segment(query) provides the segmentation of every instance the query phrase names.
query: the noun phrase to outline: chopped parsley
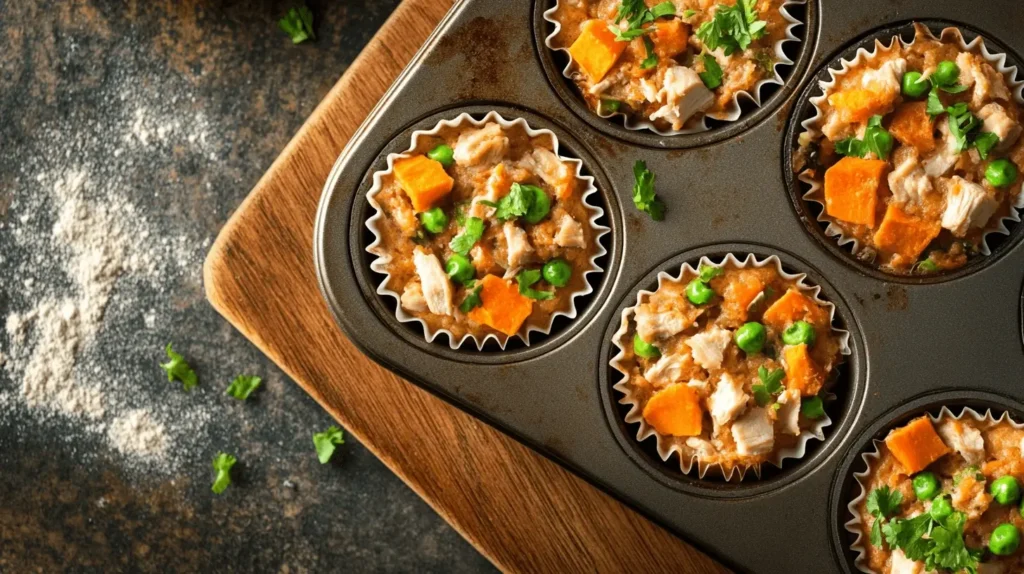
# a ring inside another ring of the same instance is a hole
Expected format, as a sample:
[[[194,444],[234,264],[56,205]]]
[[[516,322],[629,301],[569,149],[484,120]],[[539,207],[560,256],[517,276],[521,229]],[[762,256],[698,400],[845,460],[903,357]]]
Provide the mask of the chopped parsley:
[[[720,46],[727,57],[735,52],[745,50],[751,42],[765,36],[767,21],[759,20],[755,5],[757,0],[738,0],[734,6],[727,6],[719,4],[712,19],[700,25],[695,33],[708,50],[717,50]]]
[[[609,25],[609,29],[613,32],[617,41],[630,41],[638,37],[644,36],[650,31],[643,26],[661,17],[675,15],[675,5],[670,1],[666,1],[648,9],[644,0],[622,0],[619,6],[614,23]],[[618,25],[624,19],[628,26],[624,29]],[[649,48],[648,53],[648,61],[654,54]],[[655,56],[654,63],[658,62]]]
[[[516,275],[516,279],[518,286],[519,293],[532,299],[539,300],[547,300],[554,297],[554,292],[536,290],[531,287],[539,281],[540,281],[542,274],[541,270],[531,270],[527,269],[520,272]]]
[[[806,418],[814,420],[819,419],[825,416],[823,402],[820,396],[815,396],[802,399],[801,406],[801,414]]]
[[[220,494],[232,483],[230,472],[233,466],[236,464],[237,460],[235,456],[221,452],[215,458],[212,463],[212,467],[217,472],[213,483],[211,489],[215,494]]]
[[[665,205],[657,196],[654,188],[655,176],[646,166],[645,162],[639,160],[634,163],[633,169],[635,181],[632,193],[633,202],[637,209],[650,215],[651,219],[655,221],[660,221],[664,219]]]
[[[983,132],[974,137],[974,146],[977,150],[982,160],[986,160],[990,152],[999,142],[999,136],[994,133],[988,132]]]
[[[495,204],[487,201],[486,204],[496,208],[495,218],[501,221],[513,219],[526,215],[531,207],[534,196],[533,190],[534,186],[513,183],[508,194],[503,197]]]
[[[658,62],[658,58],[655,52],[653,41],[647,36],[643,36],[643,43],[645,47],[647,55],[645,59],[640,64],[640,68],[646,70],[655,67]]]
[[[704,66],[704,71],[698,74],[702,81],[709,90],[713,90],[722,84],[723,72],[716,59],[711,55],[706,53],[701,56]]]
[[[924,272],[933,272],[938,271],[939,267],[930,257],[924,260],[919,262],[914,266],[916,270]]]
[[[862,140],[851,137],[836,141],[835,149],[837,153],[844,156],[865,157],[869,152],[874,154],[881,159],[886,159],[893,148],[893,139],[890,133],[881,125],[882,115],[874,115],[869,120]]]
[[[946,109],[938,95],[938,91],[933,87],[928,96],[926,106],[926,112],[931,116],[936,116],[944,113]]]
[[[867,146],[864,141],[853,137],[849,137],[837,141],[835,145],[835,150],[839,155],[846,156],[851,156],[861,158],[867,155],[868,151]]]
[[[313,434],[313,440],[317,453],[318,459],[321,464],[326,464],[330,460],[334,453],[337,445],[344,444],[343,431],[336,426],[331,426],[325,431]]]
[[[465,256],[482,237],[484,230],[484,222],[481,218],[473,217],[467,217],[464,222],[463,230],[450,241],[449,247],[455,252]]]
[[[699,280],[705,284],[724,273],[723,269],[719,267],[706,265],[700,265],[698,271]]]
[[[682,16],[683,19],[688,19],[695,15],[698,11],[691,9],[687,9],[683,11]]]
[[[866,510],[876,519],[871,529],[870,536],[870,541],[873,546],[881,547],[882,543],[882,526],[884,521],[891,516],[896,513],[902,501],[902,496],[901,492],[891,490],[888,486],[885,486],[872,490],[869,494],[866,501]]]
[[[777,369],[769,371],[766,367],[762,366],[758,368],[758,376],[761,382],[751,386],[755,400],[760,407],[764,407],[773,402],[774,402],[774,397],[782,393],[783,389],[782,381],[785,375],[784,369]]]
[[[231,383],[225,392],[238,400],[246,400],[250,395],[254,391],[261,385],[262,379],[257,376],[238,375]]]
[[[290,8],[286,15],[278,23],[280,28],[289,35],[294,44],[298,44],[307,40],[315,40],[315,34],[313,30],[313,15],[309,8],[304,5]]]
[[[198,384],[198,378],[195,372],[184,359],[181,355],[173,351],[171,343],[168,343],[165,350],[169,361],[166,363],[161,363],[160,367],[166,371],[169,383],[177,380],[183,383],[184,390],[188,391],[193,388]]]
[[[482,284],[474,282],[467,286],[468,290],[467,295],[459,306],[460,311],[464,313],[468,313],[473,309],[481,305],[482,301],[480,297],[480,292],[482,288]]]

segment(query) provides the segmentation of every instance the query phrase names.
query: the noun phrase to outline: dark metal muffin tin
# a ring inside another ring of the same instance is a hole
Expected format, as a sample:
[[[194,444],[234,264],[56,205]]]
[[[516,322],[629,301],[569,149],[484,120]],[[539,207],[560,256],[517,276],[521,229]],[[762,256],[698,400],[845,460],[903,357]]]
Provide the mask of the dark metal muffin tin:
[[[965,25],[992,40],[1018,63],[1024,47],[1017,1],[992,0],[981,6],[946,0],[810,1],[797,34],[803,37],[784,86],[740,120],[714,132],[672,137],[624,130],[597,117],[580,105],[543,42],[550,29],[540,14],[552,5],[547,1],[462,0],[452,10],[344,150],[326,184],[317,219],[315,255],[322,292],[348,338],[374,360],[548,456],[738,570],[769,573],[854,572],[844,529],[851,470],[867,445],[909,414],[941,404],[997,406],[1024,414],[1021,289],[1024,273],[1020,225],[987,260],[963,273],[928,281],[885,276],[867,270],[827,244],[794,198],[788,158],[804,92],[816,90],[819,70],[873,32],[916,20]],[[551,335],[503,352],[479,352],[467,345],[452,351],[443,340],[426,343],[418,325],[397,322],[393,301],[375,293],[382,278],[369,269],[366,193],[388,154],[408,148],[411,132],[465,112],[481,116],[491,109],[556,133],[564,154],[579,157],[601,192],[608,234],[602,275],[590,275],[595,292],[579,304],[580,316],[557,324]],[[789,270],[804,272],[837,307],[837,325],[850,331],[851,354],[843,366],[824,441],[810,441],[806,457],[735,485],[681,475],[676,458],[662,462],[653,451],[653,439],[637,444],[634,427],[625,424],[613,385],[619,375],[609,365],[622,308],[633,304],[638,289],[655,287],[657,271],[677,273],[681,262],[728,253],[777,254]],[[645,159],[669,208],[664,222],[654,222],[631,206],[632,163]]]

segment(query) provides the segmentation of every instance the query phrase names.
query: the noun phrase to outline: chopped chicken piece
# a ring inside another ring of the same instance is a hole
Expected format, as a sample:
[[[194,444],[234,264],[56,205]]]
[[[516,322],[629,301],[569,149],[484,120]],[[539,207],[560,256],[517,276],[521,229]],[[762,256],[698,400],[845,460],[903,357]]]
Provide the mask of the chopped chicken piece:
[[[528,240],[526,232],[511,221],[507,221],[503,227],[503,231],[507,245],[508,268],[516,268],[520,267],[529,260],[530,256],[534,251]]]
[[[585,247],[585,241],[582,225],[574,219],[569,214],[564,214],[559,221],[559,225],[554,240],[556,245],[563,247]]]
[[[493,203],[497,203],[500,199],[508,193],[512,184],[512,180],[504,163],[498,163],[489,175],[483,189],[485,193],[474,196],[469,212],[469,216],[484,219],[494,213],[495,209],[480,202],[483,200]]]
[[[953,489],[951,500],[954,509],[966,513],[968,522],[979,519],[991,505],[993,498],[987,491],[985,478],[978,479],[976,473],[968,472],[961,476],[960,481]]]
[[[696,437],[689,437],[684,444],[694,450],[699,457],[706,458],[716,453],[716,448],[707,440]]]
[[[407,284],[404,291],[401,296],[401,304],[404,309],[411,312],[424,312],[428,311],[427,303],[423,295],[421,284],[417,281],[412,281]]]
[[[540,177],[543,181],[552,186],[556,187],[561,183],[573,176],[572,175],[569,166],[561,161],[556,154],[547,149],[538,147],[533,149],[531,153],[524,155],[520,161],[520,165],[524,168]]]
[[[801,398],[799,390],[795,389],[788,389],[779,396],[777,401],[781,406],[777,412],[777,419],[781,424],[781,428],[784,433],[796,436],[800,434],[799,422],[799,418],[801,406]]]
[[[452,315],[453,311],[452,300],[452,289],[449,279],[436,255],[428,252],[418,246],[413,253],[413,262],[420,280],[422,292],[428,308],[431,313],[442,315]]]
[[[662,88],[657,91],[656,98],[647,98],[653,102],[657,102],[663,105],[649,116],[651,120],[664,119],[670,123],[673,129],[681,129],[686,122],[692,115],[709,109],[714,104],[714,95],[703,83],[698,74],[692,69],[682,66],[673,66],[665,69],[662,80]]]
[[[723,373],[709,399],[709,409],[716,428],[726,424],[735,419],[746,406],[749,396],[744,392],[743,385],[733,379],[730,375]]]
[[[894,99],[901,92],[901,81],[907,67],[907,61],[902,58],[897,58],[886,62],[877,69],[866,71],[861,78],[862,87],[873,91],[879,94],[884,94]]]
[[[392,194],[387,197],[382,207],[387,215],[394,220],[405,236],[410,237],[414,237],[419,230],[419,221],[406,195],[403,193],[399,194]]]
[[[890,570],[890,574],[925,574],[925,567],[924,563],[911,560],[905,556],[902,550],[898,549],[893,549],[891,557]]]
[[[973,86],[970,104],[972,108],[981,108],[987,101],[996,100],[1002,100],[1007,101],[1011,99],[1010,93],[1003,77],[979,56],[968,52],[961,52],[955,61],[960,69],[959,83],[967,87]]]
[[[644,378],[652,384],[659,386],[670,384],[681,379],[683,370],[689,367],[692,363],[691,356],[687,353],[680,354],[664,354],[654,365],[650,366],[644,374]]]
[[[1003,106],[996,103],[988,103],[977,112],[976,116],[984,122],[980,131],[993,133],[999,137],[999,143],[995,149],[999,151],[1004,151],[1010,148],[1017,140],[1021,134],[1022,128],[1020,124],[1010,118]]]
[[[774,431],[772,422],[766,408],[754,408],[749,410],[741,417],[734,422],[731,428],[732,435],[736,445],[737,453],[746,456],[762,455],[771,451],[774,445]]]
[[[903,158],[888,175],[888,184],[893,196],[894,201],[901,206],[909,204],[921,205],[923,197],[933,191],[932,183],[918,162],[917,151],[908,147]]]
[[[494,164],[501,160],[507,150],[509,142],[502,129],[498,124],[492,122],[479,129],[463,133],[458,139],[454,148],[454,159],[458,165],[468,167]]]
[[[938,122],[938,127],[942,135],[942,141],[931,155],[924,160],[924,170],[927,175],[934,178],[944,176],[956,163],[961,153],[956,151],[956,138],[951,134],[947,121]]]
[[[970,227],[984,227],[995,212],[999,204],[994,198],[990,197],[982,186],[975,183],[969,182],[958,176],[954,176],[951,180],[946,196],[946,207],[942,216],[941,225],[959,237],[963,237]]]
[[[697,379],[691,379],[686,385],[693,388],[703,395],[708,391],[709,386],[708,382],[703,380]]]
[[[650,342],[667,338],[679,333],[691,325],[687,320],[685,315],[677,309],[670,309],[656,313],[650,304],[643,304],[638,307],[635,314],[637,332],[643,341]]]
[[[694,361],[705,369],[716,369],[721,367],[724,352],[732,338],[730,331],[715,326],[707,331],[693,336],[686,340],[686,344],[691,348]]]
[[[944,423],[938,427],[937,432],[947,445],[961,454],[968,464],[982,464],[985,459],[985,446],[982,434],[976,429],[968,425],[964,425],[960,422],[953,420]]]

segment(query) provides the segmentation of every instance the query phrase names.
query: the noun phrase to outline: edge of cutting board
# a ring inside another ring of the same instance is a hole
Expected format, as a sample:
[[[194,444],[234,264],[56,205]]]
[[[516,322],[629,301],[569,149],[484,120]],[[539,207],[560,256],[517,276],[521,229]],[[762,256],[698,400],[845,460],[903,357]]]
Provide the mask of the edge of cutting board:
[[[610,572],[625,571],[718,573],[727,571],[710,558],[576,476],[491,427],[392,374],[363,356],[339,331],[318,291],[312,256],[313,223],[322,186],[341,149],[451,6],[451,0],[404,0],[297,133],[220,232],[203,265],[206,294],[213,307],[267,355],[491,561],[503,570],[529,572]]]

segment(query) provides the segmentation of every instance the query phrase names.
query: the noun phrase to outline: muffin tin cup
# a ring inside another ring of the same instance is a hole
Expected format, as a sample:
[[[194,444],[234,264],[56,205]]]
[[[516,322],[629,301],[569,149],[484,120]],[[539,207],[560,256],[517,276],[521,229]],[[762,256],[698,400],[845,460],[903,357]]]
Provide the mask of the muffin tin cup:
[[[526,327],[525,334],[521,328],[516,336],[528,347],[531,333],[548,336],[556,319],[562,316],[574,320],[578,314],[576,298],[588,295],[594,291],[590,275],[605,272],[596,262],[608,252],[601,243],[601,237],[611,230],[597,223],[604,215],[605,210],[587,201],[598,193],[593,177],[582,174],[582,160],[560,156],[558,137],[551,130],[531,128],[524,118],[508,120],[492,110],[479,120],[467,113],[462,113],[450,120],[443,120],[429,130],[417,130],[412,133],[410,146],[405,152],[388,154],[386,161],[386,169],[373,174],[373,184],[366,196],[373,212],[364,224],[374,237],[373,241],[366,247],[366,251],[376,257],[369,263],[372,270],[385,276],[376,289],[379,295],[392,298],[396,301],[395,318],[401,323],[420,323],[427,343],[433,342],[439,335],[446,335],[451,349],[458,349],[468,340],[473,342],[478,350],[482,350],[488,340],[494,340],[503,350],[511,337],[501,337],[491,332],[482,338],[467,334],[458,339],[447,329],[431,330],[423,320],[405,311],[401,304],[401,294],[388,287],[392,277],[386,269],[391,256],[383,249],[380,226],[385,214],[376,198],[382,189],[385,176],[393,174],[394,162],[417,150],[420,138],[436,136],[441,130],[447,128],[480,127],[493,122],[505,129],[523,129],[530,138],[549,137],[555,154],[564,162],[574,166],[576,180],[585,184],[580,199],[590,214],[588,221],[597,250],[589,261],[589,268],[583,272],[585,283],[584,288],[569,295],[570,309],[553,313],[547,325]]]
[[[856,537],[850,548],[855,555],[854,564],[859,571],[869,574],[882,574],[867,567],[865,563],[868,541],[863,532],[863,522],[857,508],[864,501],[868,494],[866,483],[874,469],[874,465],[881,459],[880,449],[884,442],[878,439],[871,439],[872,449],[859,455],[866,466],[866,470],[852,474],[858,489],[857,495],[844,507],[854,517],[843,525],[846,531]],[[1007,423],[1017,429],[1024,429],[1024,424],[1018,423],[1011,418],[1009,411],[1003,411],[1000,417],[996,418],[993,414],[993,409],[989,408],[982,414],[970,407],[963,407],[959,415],[955,415],[948,407],[943,406],[937,415],[927,414],[934,424],[949,420],[972,420],[977,422],[996,423]]]
[[[851,59],[839,59],[839,69],[834,68],[835,60],[828,67],[830,79],[817,82],[821,94],[808,99],[814,110],[814,115],[799,124],[805,129],[798,137],[824,137],[819,129],[825,117],[818,105],[826,100],[831,89],[835,87],[839,79],[852,70],[892,51],[898,43],[907,49],[917,41],[917,36],[910,42],[905,41],[898,35],[893,35],[887,45],[879,39],[874,40],[870,51],[865,47],[858,48]],[[1003,75],[1016,102],[1024,107],[1024,80],[1016,80],[1017,66],[1007,65],[1007,54],[989,51],[980,35],[968,43],[959,28],[950,26],[943,29],[937,39],[944,42],[953,41],[957,42],[961,51],[968,51],[982,56],[998,72]],[[817,217],[817,221],[826,225],[824,233],[841,247],[850,249],[855,257],[863,250],[858,239],[846,235],[836,221],[826,213],[824,195],[823,178],[813,178],[806,169],[796,177],[809,188],[802,195],[802,200],[820,205],[821,210]],[[984,232],[979,249],[983,257],[988,257],[992,253],[987,240],[993,234],[1006,235],[1010,233],[1007,224],[1021,222],[1019,210],[1024,209],[1024,191],[1015,198],[1008,215],[989,225],[990,229]],[[919,30],[930,35],[931,39],[936,39],[931,29],[922,24]],[[884,273],[892,275],[903,275],[890,272],[872,263],[876,267]]]
[[[703,117],[692,127],[678,130],[658,128],[655,123],[645,119],[638,119],[620,112],[600,116],[597,111],[591,110],[594,115],[606,119],[622,116],[625,129],[633,131],[649,131],[661,136],[678,136],[706,132],[712,129],[707,123],[707,118],[723,122],[734,122],[740,119],[743,113],[741,99],[750,100],[757,108],[761,108],[764,97],[763,89],[772,85],[783,85],[785,81],[779,67],[794,66],[794,61],[787,56],[784,49],[787,43],[801,40],[792,30],[804,23],[792,16],[787,8],[806,4],[808,0],[786,0],[780,7],[780,13],[788,23],[785,29],[785,37],[773,45],[776,60],[772,67],[774,76],[764,78],[757,82],[752,89],[737,92],[726,110],[713,116],[709,114]],[[554,6],[543,12],[544,20],[553,26],[553,31],[544,38],[544,45],[548,50],[565,53],[568,62],[561,72],[564,78],[573,84],[573,89],[578,91],[574,81],[574,62],[567,48],[554,46],[554,41],[561,29],[561,23],[554,19],[554,15],[563,0],[556,0]]]
[[[630,322],[636,307],[646,302],[654,291],[642,290],[637,293],[636,304],[622,310],[620,328],[615,332],[612,343],[619,352],[611,358],[610,365],[624,376],[612,388],[620,394],[619,403],[630,407],[624,419],[627,424],[639,424],[635,440],[642,442],[654,436],[658,456],[667,463],[673,455],[678,457],[680,470],[685,474],[690,474],[696,465],[698,478],[719,476],[726,481],[744,481],[750,471],[759,479],[762,465],[736,466],[727,471],[716,463],[709,464],[698,460],[696,453],[688,457],[677,442],[661,435],[643,419],[641,403],[633,394],[627,383],[630,377],[629,366],[625,364],[625,350],[632,344],[629,336]],[[721,267],[730,264],[740,269],[774,267],[782,279],[794,281],[797,288],[806,295],[829,309],[830,320],[835,323],[836,306],[820,298],[821,287],[806,282],[807,275],[803,273],[794,274],[786,272],[779,257],[772,255],[759,260],[753,253],[738,257],[732,253],[727,253],[719,264],[706,257],[701,257],[696,267],[688,263],[684,263],[675,277],[664,271],[657,274],[658,289],[668,283],[680,283],[685,276],[696,275],[700,266]],[[779,450],[768,463],[782,469],[784,459],[803,459],[810,439],[825,440],[824,429],[832,425],[832,420],[827,415],[800,434],[798,442],[791,447]],[[841,353],[845,358],[851,355],[848,331],[836,328],[833,323],[832,330],[839,340]],[[830,392],[825,395],[825,401],[835,400],[835,394]]]

